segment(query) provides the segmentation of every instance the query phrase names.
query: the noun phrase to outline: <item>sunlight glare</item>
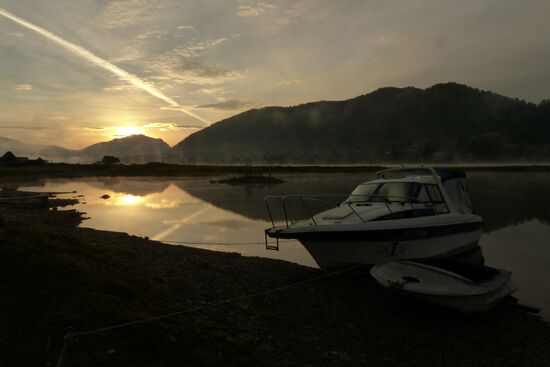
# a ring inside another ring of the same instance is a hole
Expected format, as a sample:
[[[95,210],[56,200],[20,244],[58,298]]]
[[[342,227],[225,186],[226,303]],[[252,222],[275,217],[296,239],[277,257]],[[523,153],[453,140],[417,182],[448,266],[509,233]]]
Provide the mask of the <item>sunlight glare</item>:
[[[126,195],[120,196],[116,198],[116,205],[124,206],[135,205],[136,205],[142,202],[142,198],[138,196],[130,195]]]
[[[144,132],[141,128],[134,126],[116,126],[115,128],[114,126],[115,134],[113,134],[117,137],[125,137],[129,136],[134,135],[144,134]]]

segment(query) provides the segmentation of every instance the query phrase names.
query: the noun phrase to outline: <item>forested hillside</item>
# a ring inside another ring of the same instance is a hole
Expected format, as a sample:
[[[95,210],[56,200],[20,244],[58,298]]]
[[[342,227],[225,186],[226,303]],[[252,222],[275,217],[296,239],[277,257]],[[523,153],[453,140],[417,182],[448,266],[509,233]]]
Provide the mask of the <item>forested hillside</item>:
[[[438,84],[426,89],[412,88],[382,88],[368,94],[344,101],[330,102],[321,101],[290,107],[269,107],[251,110],[221,121],[191,135],[173,148],[173,158],[183,162],[200,163],[346,163],[401,162],[506,161],[528,160],[545,162],[550,156],[550,100],[535,104],[454,83]]]

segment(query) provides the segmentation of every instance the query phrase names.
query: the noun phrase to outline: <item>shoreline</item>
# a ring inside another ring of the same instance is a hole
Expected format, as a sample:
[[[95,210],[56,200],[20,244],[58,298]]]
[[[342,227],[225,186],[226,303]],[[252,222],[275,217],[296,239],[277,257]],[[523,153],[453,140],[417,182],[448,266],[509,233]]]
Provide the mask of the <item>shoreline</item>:
[[[29,180],[41,178],[70,178],[91,177],[144,176],[155,177],[197,177],[202,176],[241,175],[309,173],[363,173],[374,172],[388,168],[407,167],[415,167],[411,165],[266,165],[187,165],[158,163],[118,165],[75,164],[58,163],[50,163],[42,165],[19,166],[9,167],[4,166],[0,167],[0,175],[2,182],[13,180]],[[467,172],[550,172],[550,164],[480,164],[470,165],[440,164],[433,167],[447,167],[452,169],[463,170]]]
[[[484,314],[468,316],[398,296],[375,284],[368,274],[368,269],[361,269],[255,297],[248,295],[324,276],[322,271],[279,260],[267,259],[166,244],[126,234],[78,227],[66,217],[82,218],[83,213],[48,209],[61,204],[51,199],[45,210],[24,207],[0,213],[0,291],[4,296],[0,302],[0,345],[3,352],[0,361],[7,365],[42,365],[46,362],[55,364],[68,327],[80,332],[192,309],[196,311],[177,316],[75,338],[67,348],[64,366],[91,366],[104,365],[127,366],[184,365],[200,366],[221,365],[237,366],[352,365],[386,366],[391,365],[427,366],[452,365],[498,366],[503,365],[546,366],[550,360],[547,343],[550,338],[550,325],[537,316],[503,306]],[[242,300],[209,307],[214,303],[238,297]]]

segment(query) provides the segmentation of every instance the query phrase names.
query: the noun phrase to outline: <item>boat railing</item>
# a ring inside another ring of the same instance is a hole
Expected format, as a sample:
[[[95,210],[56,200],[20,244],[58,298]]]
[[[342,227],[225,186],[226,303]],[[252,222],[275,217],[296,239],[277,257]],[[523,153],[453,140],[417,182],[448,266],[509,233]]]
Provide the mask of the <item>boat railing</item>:
[[[330,205],[325,210],[338,206],[346,205],[354,215],[363,223],[367,222],[353,206],[353,204],[368,203],[384,203],[389,215],[394,213],[390,205],[394,203],[399,203],[403,205],[409,204],[414,213],[415,208],[414,204],[434,205],[439,203],[432,200],[426,201],[421,201],[414,197],[390,195],[364,194],[332,194],[330,195],[270,195],[265,197],[265,201],[268,213],[273,226],[276,227],[273,206],[273,202],[278,202],[283,214],[284,225],[288,228],[293,221],[289,216],[288,203],[292,200],[300,203],[305,212],[307,217],[313,225],[319,225],[315,219],[315,215],[319,213],[312,210],[312,206],[307,204],[313,202],[326,204]],[[360,200],[354,201],[353,197],[360,198],[368,197],[368,200]],[[306,218],[297,218],[294,222],[300,219],[306,219]],[[433,214],[438,214],[436,209]]]

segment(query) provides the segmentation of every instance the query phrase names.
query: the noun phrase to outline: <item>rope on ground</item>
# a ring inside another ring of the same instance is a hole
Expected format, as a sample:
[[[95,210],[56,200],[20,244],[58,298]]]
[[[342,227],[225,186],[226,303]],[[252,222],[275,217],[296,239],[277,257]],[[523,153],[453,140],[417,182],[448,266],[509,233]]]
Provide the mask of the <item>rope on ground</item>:
[[[249,242],[235,243],[213,242],[204,242],[186,241],[164,240],[160,240],[160,242],[169,243],[179,244],[192,245],[222,245],[226,246],[253,245],[264,245],[266,241],[258,242]],[[279,240],[279,243],[292,242],[298,241],[294,239],[289,239],[291,240]]]
[[[73,336],[73,332],[71,328],[69,330],[64,337],[64,341],[63,346],[60,352],[57,360],[56,367],[61,367],[65,358],[66,353],[68,346],[69,343]]]
[[[91,330],[73,333],[72,332],[72,337],[87,335],[108,331],[136,325],[167,318],[211,308],[236,302],[289,289],[295,287],[325,279],[365,266],[362,264],[358,264],[341,270],[328,273],[318,277],[312,278],[266,290],[250,294],[244,296],[236,297],[184,310],[174,312],[145,319],[128,322]]]
[[[285,290],[306,284],[329,278],[364,266],[364,264],[358,264],[338,271],[334,271],[320,276],[296,282],[243,296],[231,298],[224,300],[184,310],[156,316],[145,319],[132,321],[80,332],[74,332],[71,330],[65,335],[62,349],[59,355],[56,367],[61,367],[65,357],[69,342],[76,337],[89,335],[137,325],[168,318],[199,311],[253,298]]]

